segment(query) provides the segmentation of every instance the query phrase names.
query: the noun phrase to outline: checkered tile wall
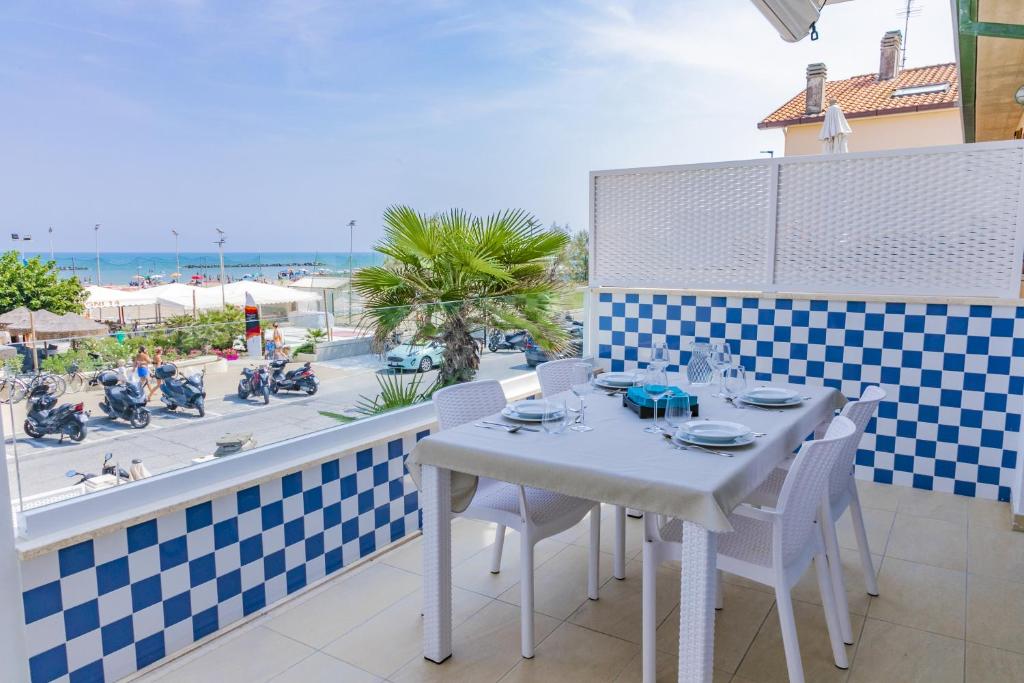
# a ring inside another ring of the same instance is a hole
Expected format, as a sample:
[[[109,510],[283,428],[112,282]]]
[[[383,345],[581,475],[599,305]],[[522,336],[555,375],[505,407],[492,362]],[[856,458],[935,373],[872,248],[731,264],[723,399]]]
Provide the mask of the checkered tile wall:
[[[429,432],[419,432],[209,501],[23,562],[23,593],[32,682],[67,681],[74,683],[113,681],[148,665],[237,620],[268,605],[420,528],[417,492],[404,471],[404,453]]]
[[[690,341],[727,340],[748,372],[754,371],[756,380],[822,384],[840,389],[847,398],[856,398],[867,384],[880,384],[889,394],[868,428],[857,457],[857,477],[875,481],[1008,501],[1012,474],[1016,464],[1024,378],[1024,308],[956,305],[666,295],[616,292],[599,293],[598,318],[598,356],[617,371],[642,364],[642,351],[656,339],[681,352],[680,364],[688,363]]]

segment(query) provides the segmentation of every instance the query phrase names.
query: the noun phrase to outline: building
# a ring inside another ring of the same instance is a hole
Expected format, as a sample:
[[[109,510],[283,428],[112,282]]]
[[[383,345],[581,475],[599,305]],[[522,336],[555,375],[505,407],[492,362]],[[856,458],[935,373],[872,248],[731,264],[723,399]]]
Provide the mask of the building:
[[[882,39],[877,72],[829,82],[825,63],[808,64],[806,88],[758,123],[760,129],[782,128],[785,133],[785,156],[820,154],[822,147],[818,136],[825,111],[834,99],[841,106],[853,130],[849,140],[849,152],[856,152],[962,143],[963,137],[959,105],[959,83],[957,65],[952,63],[902,69],[902,35],[900,31],[889,31]]]

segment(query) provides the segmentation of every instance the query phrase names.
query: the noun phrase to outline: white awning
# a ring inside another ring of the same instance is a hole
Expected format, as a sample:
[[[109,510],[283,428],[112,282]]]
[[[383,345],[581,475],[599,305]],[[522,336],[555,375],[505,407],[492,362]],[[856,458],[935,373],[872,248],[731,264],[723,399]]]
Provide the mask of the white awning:
[[[249,281],[238,281],[223,286],[223,297],[220,285],[201,287],[182,285],[183,289],[159,296],[157,300],[163,307],[178,307],[188,311],[194,307],[198,310],[216,309],[222,306],[221,302],[240,307],[244,307],[246,293],[250,294],[258,305],[301,303],[316,303],[321,299],[317,294],[281,286]]]

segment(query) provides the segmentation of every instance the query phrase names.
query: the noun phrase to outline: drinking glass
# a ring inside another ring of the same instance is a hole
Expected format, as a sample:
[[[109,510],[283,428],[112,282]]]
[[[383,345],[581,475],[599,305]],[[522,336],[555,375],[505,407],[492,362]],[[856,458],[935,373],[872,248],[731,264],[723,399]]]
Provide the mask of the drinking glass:
[[[663,342],[656,343],[653,343],[650,350],[650,365],[666,366],[669,362],[669,350],[667,344]]]
[[[716,370],[721,388],[724,392],[724,387],[722,374],[724,370],[732,365],[732,361],[731,350],[726,342],[715,342],[711,344],[711,352],[709,360],[710,365]]]
[[[731,366],[723,370],[723,393],[730,397],[735,398],[739,396],[745,391],[747,384],[745,369],[740,366]]]
[[[545,432],[552,435],[560,434],[566,429],[568,418],[568,413],[564,399],[548,399],[544,401],[542,421],[542,426]]]
[[[671,427],[673,434],[682,426],[691,419],[692,413],[690,408],[688,399],[672,399],[670,398],[667,403],[664,415],[666,423]]]
[[[670,390],[666,373],[664,369],[660,367],[653,367],[648,370],[644,377],[643,384],[644,392],[654,401],[654,414],[652,424],[643,431],[649,433],[661,433],[661,429],[658,425],[658,406],[661,399],[669,394]]]
[[[588,363],[580,363],[573,364],[571,371],[571,391],[579,400],[579,415],[570,429],[581,432],[591,431],[592,427],[585,425],[585,397],[593,392],[592,375],[592,366]]]

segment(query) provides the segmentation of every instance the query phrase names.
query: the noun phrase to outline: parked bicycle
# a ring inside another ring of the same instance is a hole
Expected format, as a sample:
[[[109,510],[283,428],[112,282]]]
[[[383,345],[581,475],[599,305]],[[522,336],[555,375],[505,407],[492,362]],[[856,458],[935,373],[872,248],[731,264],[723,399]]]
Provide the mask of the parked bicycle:
[[[97,353],[93,352],[89,352],[89,356],[93,360],[94,366],[93,370],[88,374],[82,372],[79,364],[76,360],[70,364],[66,381],[67,388],[73,393],[77,393],[79,391],[102,371],[103,365],[101,356]]]

